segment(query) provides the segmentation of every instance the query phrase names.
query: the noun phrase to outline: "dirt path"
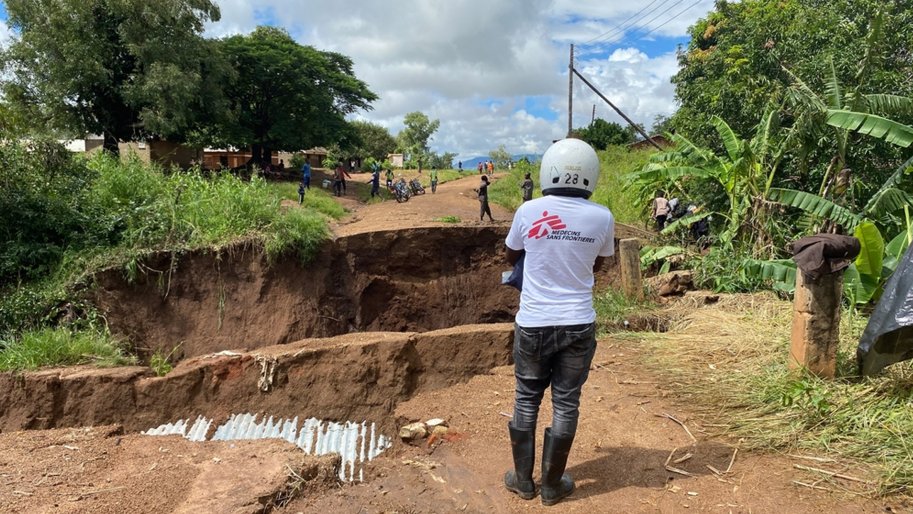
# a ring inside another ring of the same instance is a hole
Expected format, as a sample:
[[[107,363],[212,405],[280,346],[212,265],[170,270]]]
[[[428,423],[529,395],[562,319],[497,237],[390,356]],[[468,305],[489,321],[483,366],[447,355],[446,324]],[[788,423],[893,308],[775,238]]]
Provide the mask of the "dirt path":
[[[480,180],[478,175],[470,175],[465,178],[440,184],[435,194],[428,188],[425,194],[414,196],[407,202],[399,203],[390,198],[379,203],[365,204],[357,201],[352,194],[340,198],[340,203],[353,212],[333,227],[336,234],[342,236],[374,231],[431,226],[444,226],[454,224],[435,221],[445,217],[458,217],[460,225],[509,225],[513,215],[502,207],[492,204],[491,209],[495,222],[479,221],[480,207],[477,196],[473,189],[478,187]],[[496,174],[492,176],[496,180],[503,174]]]
[[[402,445],[376,462],[371,482],[341,488],[316,497],[298,499],[281,512],[577,512],[586,513],[619,512],[820,513],[902,512],[910,507],[897,500],[882,502],[798,486],[792,480],[832,489],[835,485],[815,482],[822,478],[794,468],[794,464],[817,465],[813,462],[784,456],[737,453],[730,472],[717,476],[708,466],[725,473],[735,452],[733,446],[706,438],[700,421],[689,418],[687,408],[675,404],[658,389],[656,379],[643,371],[643,355],[634,343],[605,339],[600,342],[592,371],[583,393],[580,424],[568,470],[577,480],[578,490],[559,507],[548,509],[535,500],[526,502],[505,491],[501,485],[503,473],[511,465],[506,426],[513,403],[513,368],[496,368],[491,374],[477,376],[467,383],[420,395],[396,408],[401,420],[425,420],[441,416],[463,437],[432,449]],[[545,427],[552,414],[547,394],[540,417],[540,426]],[[827,464],[848,474],[863,475],[863,469]],[[684,429],[664,414],[682,421],[697,438],[696,444]],[[669,472],[664,467],[674,449],[669,465],[691,475]]]

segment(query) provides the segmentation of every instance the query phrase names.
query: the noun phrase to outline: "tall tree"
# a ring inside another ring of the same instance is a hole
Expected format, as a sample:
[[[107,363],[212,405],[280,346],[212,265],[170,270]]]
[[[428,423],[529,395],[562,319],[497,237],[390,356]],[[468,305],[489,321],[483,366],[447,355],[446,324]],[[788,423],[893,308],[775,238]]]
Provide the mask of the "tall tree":
[[[489,152],[489,157],[493,163],[497,168],[503,169],[507,167],[508,163],[512,158],[511,154],[507,150],[503,144],[496,149]]]
[[[392,153],[396,148],[396,140],[385,127],[377,124],[366,121],[357,120],[350,123],[354,131],[354,153],[361,157],[372,157],[379,161],[383,161],[389,153]]]
[[[337,53],[320,51],[312,47],[298,44],[287,32],[278,28],[261,26],[249,35],[232,36],[221,41],[221,49],[238,75],[224,87],[230,103],[231,120],[223,124],[219,133],[220,141],[237,147],[251,147],[254,162],[265,162],[274,150],[296,151],[315,145],[325,145],[351,135],[345,116],[359,109],[371,109],[371,102],[378,98],[364,82],[354,77],[352,59]]]
[[[429,142],[440,125],[440,120],[432,120],[422,112],[416,111],[406,114],[404,121],[405,128],[398,134],[397,138],[398,148],[406,154],[408,160],[419,162],[419,169],[421,169],[421,163],[429,151]]]
[[[9,78],[2,83],[6,100],[28,113],[36,127],[48,127],[82,135],[87,132],[103,134],[106,148],[116,153],[118,141],[157,135],[181,140],[202,123],[206,111],[218,110],[218,88],[211,89],[212,74],[221,68],[210,44],[200,36],[207,21],[217,21],[220,16],[218,7],[209,0],[6,0],[8,22],[14,34],[12,43],[2,57]]]
[[[905,96],[913,94],[913,63],[908,44],[913,37],[913,6],[908,2],[886,2],[879,0],[746,0],[741,2],[718,1],[714,10],[689,29],[691,38],[687,48],[679,53],[680,71],[672,78],[681,107],[673,117],[673,125],[680,132],[700,144],[708,144],[714,132],[711,121],[713,114],[725,119],[738,134],[751,132],[771,103],[778,104],[787,87],[794,82],[790,73],[803,78],[813,91],[824,91],[831,73],[831,61],[839,82],[853,85],[863,82],[867,91],[883,91]],[[879,37],[877,59],[866,55],[875,48],[866,42],[871,33],[871,24],[879,12],[883,12],[885,29]],[[870,63],[863,75],[858,77],[859,63],[866,60]]]

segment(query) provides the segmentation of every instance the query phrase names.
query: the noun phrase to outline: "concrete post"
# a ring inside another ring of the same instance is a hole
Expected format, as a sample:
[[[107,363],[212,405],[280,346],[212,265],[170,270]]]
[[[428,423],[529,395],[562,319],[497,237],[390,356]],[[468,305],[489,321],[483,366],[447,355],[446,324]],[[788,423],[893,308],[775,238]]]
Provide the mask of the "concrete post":
[[[643,285],[640,262],[640,253],[641,245],[639,239],[622,239],[619,244],[619,263],[621,270],[622,283],[625,294],[632,298],[643,299]]]
[[[843,279],[843,273],[825,274],[814,280],[806,276],[800,269],[797,273],[792,325],[789,364],[790,369],[805,368],[821,378],[834,378],[836,371],[836,354],[839,337],[839,329]]]

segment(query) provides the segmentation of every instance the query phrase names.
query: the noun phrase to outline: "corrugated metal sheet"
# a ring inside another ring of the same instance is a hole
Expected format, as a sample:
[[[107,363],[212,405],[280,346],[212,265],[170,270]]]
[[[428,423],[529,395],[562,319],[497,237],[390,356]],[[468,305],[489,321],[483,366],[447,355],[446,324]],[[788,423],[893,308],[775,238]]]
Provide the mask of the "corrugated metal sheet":
[[[309,455],[339,454],[342,461],[339,472],[340,479],[346,481],[363,480],[363,463],[374,459],[392,444],[388,438],[376,432],[376,424],[370,423],[370,432],[366,421],[359,423],[348,421],[344,423],[328,422],[309,418],[299,425],[299,419],[275,419],[271,416],[257,421],[257,415],[246,413],[232,415],[226,422],[216,428],[212,441],[250,440],[259,439],[281,439],[296,445]],[[146,435],[180,435],[192,441],[204,441],[213,421],[199,415],[191,426],[189,419],[166,424],[141,432]]]

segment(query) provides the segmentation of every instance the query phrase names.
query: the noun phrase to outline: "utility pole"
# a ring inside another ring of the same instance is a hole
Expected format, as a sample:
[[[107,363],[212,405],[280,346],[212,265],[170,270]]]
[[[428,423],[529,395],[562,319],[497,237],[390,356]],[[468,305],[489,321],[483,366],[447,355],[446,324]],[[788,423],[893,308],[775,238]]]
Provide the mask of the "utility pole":
[[[572,132],[573,100],[573,86],[574,64],[574,45],[570,44],[569,71],[568,107],[568,128],[567,137],[570,137]]]
[[[584,77],[576,70],[572,68],[572,72],[578,76],[582,81],[612,108],[630,125],[639,133],[653,146],[660,150],[664,149],[654,141],[650,137],[645,131],[610,101]]]
[[[593,124],[595,120],[596,104],[593,104],[592,114],[591,119],[591,125]]]

